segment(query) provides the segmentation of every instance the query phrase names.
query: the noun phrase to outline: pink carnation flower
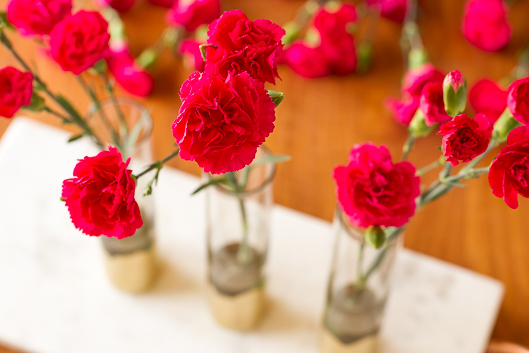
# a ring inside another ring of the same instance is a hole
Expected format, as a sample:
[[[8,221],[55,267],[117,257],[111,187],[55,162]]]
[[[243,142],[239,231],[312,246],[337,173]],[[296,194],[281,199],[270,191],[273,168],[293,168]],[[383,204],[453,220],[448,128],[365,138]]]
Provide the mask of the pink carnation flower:
[[[463,35],[469,42],[480,49],[490,52],[498,51],[507,45],[512,35],[512,27],[509,23],[507,18],[508,12],[508,8],[503,0],[471,0],[466,4],[462,26]]]

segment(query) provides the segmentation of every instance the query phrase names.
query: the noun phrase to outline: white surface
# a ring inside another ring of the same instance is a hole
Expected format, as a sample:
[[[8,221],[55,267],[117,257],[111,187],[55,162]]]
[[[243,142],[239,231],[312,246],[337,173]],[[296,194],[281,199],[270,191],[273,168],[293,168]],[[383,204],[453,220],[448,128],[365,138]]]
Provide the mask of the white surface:
[[[81,141],[66,146],[67,133],[23,118],[16,118],[0,142],[0,341],[36,353],[143,353],[147,352],[268,353],[318,353],[319,328],[331,255],[332,236],[329,223],[280,207],[274,209],[267,289],[271,302],[270,312],[258,330],[245,334],[228,331],[218,326],[209,313],[205,296],[206,249],[204,231],[204,208],[202,195],[188,196],[198,183],[198,179],[168,168],[163,170],[156,190],[158,250],[164,265],[159,281],[152,292],[139,296],[124,294],[114,289],[105,278],[99,240],[82,235],[70,222],[66,207],[59,200],[62,180],[71,176],[76,160],[87,155],[88,143]],[[397,280],[388,305],[381,341],[383,353],[483,353],[504,290],[498,282],[446,263],[405,250],[398,260]]]

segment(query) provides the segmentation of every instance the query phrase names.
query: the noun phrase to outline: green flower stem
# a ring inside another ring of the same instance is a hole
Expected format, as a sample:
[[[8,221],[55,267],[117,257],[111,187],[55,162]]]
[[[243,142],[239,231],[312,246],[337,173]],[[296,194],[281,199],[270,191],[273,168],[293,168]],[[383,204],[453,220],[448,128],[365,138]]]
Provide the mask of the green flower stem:
[[[442,157],[441,157],[428,165],[418,170],[416,173],[417,176],[421,176],[431,171],[444,164],[445,162],[444,158]]]
[[[77,75],[77,79],[79,83],[87,95],[89,96],[100,115],[103,122],[105,126],[111,135],[114,143],[117,148],[121,151],[121,143],[118,135],[114,128],[113,128],[96,95],[92,88],[91,89],[81,76],[82,75]]]
[[[127,141],[128,137],[128,129],[126,121],[122,110],[116,97],[113,87],[105,73],[100,73],[101,78],[102,78],[108,92],[111,100],[114,106],[115,110],[120,122],[120,134],[122,141]]]
[[[238,252],[237,257],[238,261],[244,264],[249,261],[249,250],[248,237],[249,235],[246,209],[243,197],[238,195],[237,198],[238,198],[239,206],[241,212],[242,226],[243,235],[241,243]],[[244,191],[241,187],[234,172],[226,173],[227,179],[230,181],[235,192],[238,194]]]
[[[43,110],[59,118],[64,122],[62,123],[71,124],[75,122],[70,118],[46,106]]]
[[[164,164],[179,154],[179,150],[178,146],[175,151],[174,151],[163,159],[155,162],[150,165],[144,170],[140,173],[134,176],[137,180],[138,179],[149,172],[155,169],[159,170],[158,171],[162,168]]]
[[[414,145],[415,139],[416,138],[409,134],[406,142],[403,147],[403,151],[402,160],[405,161],[407,160],[408,156]]]
[[[104,144],[100,141],[91,128],[87,123],[75,109],[72,105],[63,101],[50,91],[46,84],[44,83],[36,73],[31,70],[27,64],[12,46],[11,42],[7,38],[3,30],[0,30],[0,41],[4,46],[26,71],[32,74],[34,80],[39,88],[45,92],[49,98],[50,98],[60,106],[71,118],[72,122],[79,126],[83,130],[85,135],[89,136],[100,148],[104,148]],[[50,111],[49,112],[57,116],[57,114]],[[61,120],[63,117],[61,114]]]

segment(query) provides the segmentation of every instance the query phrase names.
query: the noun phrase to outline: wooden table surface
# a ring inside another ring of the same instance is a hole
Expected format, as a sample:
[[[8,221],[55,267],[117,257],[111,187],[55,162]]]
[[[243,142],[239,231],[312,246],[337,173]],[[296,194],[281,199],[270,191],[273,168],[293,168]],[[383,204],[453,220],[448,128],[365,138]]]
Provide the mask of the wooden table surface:
[[[398,96],[403,69],[399,46],[400,26],[383,20],[375,39],[373,67],[368,74],[310,80],[299,77],[283,66],[279,71],[282,79],[275,88],[286,93],[286,98],[277,111],[276,129],[267,142],[272,151],[291,155],[293,160],[280,166],[275,183],[275,199],[277,203],[331,221],[335,202],[334,184],[330,174],[334,166],[346,163],[348,153],[353,144],[368,141],[387,145],[397,160],[406,135],[405,129],[396,123],[382,104],[386,96]],[[510,210],[502,200],[493,196],[486,179],[471,181],[469,188],[456,190],[418,213],[406,231],[405,244],[408,248],[460,265],[502,281],[506,287],[505,299],[493,334],[493,339],[506,340],[529,346],[529,226],[527,220],[529,200],[521,200],[518,210]],[[444,0],[424,0],[419,22],[425,44],[435,65],[446,72],[459,68],[471,84],[483,76],[498,79],[507,75],[516,61],[516,54],[529,43],[529,0],[518,0],[509,14],[515,33],[508,47],[499,53],[485,53],[469,45],[461,35],[460,25],[464,1]],[[143,102],[152,110],[154,121],[155,157],[160,158],[172,151],[174,144],[170,128],[179,108],[178,89],[189,73],[178,59],[166,52],[153,73],[157,83],[154,94]],[[87,109],[88,101],[71,75],[62,73],[58,67],[35,49],[35,45],[27,39],[16,39],[15,46],[38,70],[54,91],[60,91],[73,100],[81,110]],[[164,28],[164,9],[152,7],[140,0],[137,6],[124,16],[132,50],[135,55],[155,40]],[[251,18],[268,18],[282,25],[292,18],[303,0],[223,0],[224,9],[240,8]],[[421,167],[438,157],[439,136],[432,136],[419,141],[410,159]],[[197,174],[199,170],[194,164],[177,160],[169,165]],[[15,63],[4,49],[0,49],[0,67]],[[57,125],[54,117],[42,114],[35,119]],[[10,120],[0,118],[0,134],[6,129]],[[0,353],[12,352],[0,346]],[[2,6],[7,0],[0,0]]]

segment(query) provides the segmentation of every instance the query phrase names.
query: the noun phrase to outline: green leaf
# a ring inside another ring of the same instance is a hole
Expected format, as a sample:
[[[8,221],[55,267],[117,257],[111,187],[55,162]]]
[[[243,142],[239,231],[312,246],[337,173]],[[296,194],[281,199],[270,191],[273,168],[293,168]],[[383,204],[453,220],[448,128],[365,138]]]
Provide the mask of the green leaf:
[[[10,23],[7,17],[7,13],[2,11],[1,13],[0,11],[0,28],[8,28],[12,30],[16,30],[14,26]]]
[[[81,134],[75,135],[70,138],[69,138],[67,142],[70,143],[77,140],[81,138],[86,134],[82,133]]]
[[[224,178],[219,178],[215,179],[211,179],[209,182],[203,184],[200,186],[195,190],[193,192],[191,195],[194,195],[206,188],[213,185],[222,184],[227,184],[229,183],[228,179]]]
[[[208,45],[207,44],[203,44],[199,46],[199,47],[201,54],[202,57],[205,62],[206,60],[207,49]]]
[[[276,109],[282,101],[283,101],[285,96],[283,92],[280,92],[272,90],[268,90],[268,94],[274,103]]]
[[[249,165],[253,168],[260,165],[264,164],[269,163],[275,164],[288,161],[292,158],[291,157],[287,155],[283,155],[278,154],[274,155],[270,155],[264,156],[260,158],[256,161]]]
[[[32,95],[30,104],[27,106],[22,107],[26,110],[34,112],[39,112],[45,109],[46,105],[44,99],[34,92]]]

